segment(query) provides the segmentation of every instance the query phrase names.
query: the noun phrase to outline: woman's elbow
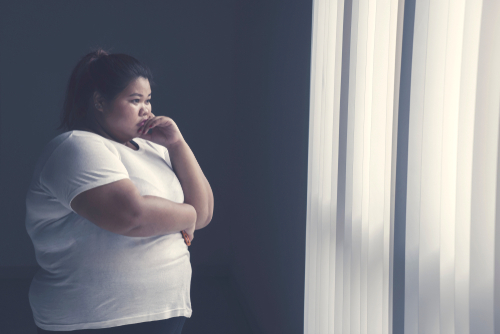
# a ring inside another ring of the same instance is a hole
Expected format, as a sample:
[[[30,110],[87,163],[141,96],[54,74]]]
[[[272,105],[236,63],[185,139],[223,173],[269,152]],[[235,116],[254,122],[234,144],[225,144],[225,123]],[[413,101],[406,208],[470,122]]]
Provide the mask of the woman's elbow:
[[[210,223],[212,219],[213,211],[209,211],[207,217],[203,222],[203,223],[197,225],[195,229],[196,230],[197,230],[201,229],[205,227]]]
[[[211,222],[213,214],[213,211],[210,211],[209,215],[206,221],[205,226],[206,226]]]

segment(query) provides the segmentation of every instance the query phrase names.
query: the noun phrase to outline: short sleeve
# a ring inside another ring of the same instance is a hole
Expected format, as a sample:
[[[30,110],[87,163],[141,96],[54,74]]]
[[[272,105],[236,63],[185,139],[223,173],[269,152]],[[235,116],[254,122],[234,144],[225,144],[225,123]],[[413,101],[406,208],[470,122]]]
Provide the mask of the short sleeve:
[[[164,158],[167,163],[171,169],[172,167],[172,165],[169,154],[168,149],[162,146],[163,148],[164,154]]]
[[[163,158],[167,163],[167,164],[172,170],[172,165],[169,154],[168,150],[165,146],[154,143],[155,142],[150,141],[140,138],[143,142],[148,144],[156,150]]]
[[[129,178],[128,171],[116,153],[111,150],[104,142],[103,140],[96,136],[86,136],[72,135],[57,147],[52,153],[46,162],[40,175],[40,181],[43,187],[65,207],[74,212],[70,205],[71,201],[79,194],[87,190],[122,179]]]

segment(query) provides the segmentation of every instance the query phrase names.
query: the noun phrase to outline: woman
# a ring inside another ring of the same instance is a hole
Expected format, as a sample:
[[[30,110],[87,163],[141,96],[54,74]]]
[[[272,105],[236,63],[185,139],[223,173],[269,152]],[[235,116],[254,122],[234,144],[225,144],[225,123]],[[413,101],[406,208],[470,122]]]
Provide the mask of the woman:
[[[72,72],[66,92],[61,125],[67,131],[52,139],[45,147],[36,165],[26,200],[26,227],[34,245],[36,258],[41,268],[34,277],[29,290],[29,299],[38,333],[181,333],[184,321],[192,315],[190,299],[191,266],[188,248],[196,230],[204,227],[211,221],[213,209],[213,195],[209,184],[173,119],[152,114],[150,83],[154,84],[149,69],[134,58],[124,54],[108,54],[102,48],[83,57]]]

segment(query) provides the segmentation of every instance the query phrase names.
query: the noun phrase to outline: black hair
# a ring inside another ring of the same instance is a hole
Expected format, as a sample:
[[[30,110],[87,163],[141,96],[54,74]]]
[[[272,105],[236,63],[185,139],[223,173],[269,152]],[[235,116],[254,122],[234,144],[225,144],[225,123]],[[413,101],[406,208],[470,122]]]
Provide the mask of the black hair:
[[[73,70],[67,84],[66,92],[62,111],[60,117],[60,124],[57,129],[63,128],[65,132],[81,128],[84,126],[91,127],[94,121],[93,113],[94,107],[94,92],[99,93],[107,103],[112,103],[120,92],[121,92],[128,86],[130,82],[140,77],[148,79],[152,88],[155,85],[152,74],[149,68],[133,57],[125,54],[111,54],[101,48],[96,49],[81,58]]]

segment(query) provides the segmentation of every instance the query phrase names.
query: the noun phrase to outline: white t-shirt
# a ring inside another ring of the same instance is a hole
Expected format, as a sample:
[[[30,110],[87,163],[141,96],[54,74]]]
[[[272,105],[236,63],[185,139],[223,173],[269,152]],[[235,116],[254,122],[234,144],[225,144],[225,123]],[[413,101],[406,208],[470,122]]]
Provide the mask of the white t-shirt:
[[[126,178],[130,179],[137,187],[141,195],[152,195],[168,199],[177,203],[183,203],[184,195],[179,181],[172,169],[167,149],[162,146],[141,138],[133,139],[140,146],[138,151],[91,132],[75,130],[59,134],[46,145],[36,165],[26,199],[26,229],[33,242],[37,261],[41,268],[33,278],[29,291],[29,299],[36,325],[45,330],[60,331],[105,328],[182,316],[191,317],[190,285],[192,272],[188,248],[180,232],[152,237],[130,237],[114,233],[101,228],[74,212],[70,206],[71,200],[83,191]]]

